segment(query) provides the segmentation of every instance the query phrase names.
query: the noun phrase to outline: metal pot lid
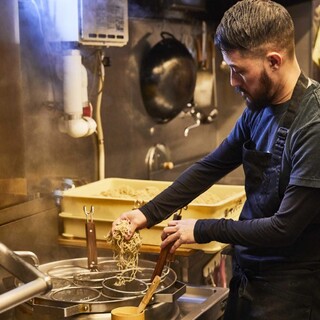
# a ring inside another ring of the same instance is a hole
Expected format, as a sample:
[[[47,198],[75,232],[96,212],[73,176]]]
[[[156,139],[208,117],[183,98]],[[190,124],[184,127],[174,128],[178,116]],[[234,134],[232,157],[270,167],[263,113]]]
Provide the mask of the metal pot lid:
[[[152,47],[142,61],[140,72],[140,80],[141,92],[145,108],[149,115],[158,123],[164,123],[169,121],[178,115],[192,101],[195,87],[197,70],[195,61],[185,45],[179,42],[172,34],[165,32],[161,33],[162,40]]]

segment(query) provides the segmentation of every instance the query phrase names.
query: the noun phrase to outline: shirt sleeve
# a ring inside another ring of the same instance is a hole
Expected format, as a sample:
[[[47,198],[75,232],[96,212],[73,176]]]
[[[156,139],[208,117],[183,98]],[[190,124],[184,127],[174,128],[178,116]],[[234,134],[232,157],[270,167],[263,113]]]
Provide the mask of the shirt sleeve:
[[[238,120],[235,126],[226,139],[212,152],[194,164],[180,175],[170,186],[149,202],[140,208],[140,209],[147,219],[147,226],[149,228],[165,219],[178,210],[184,207],[227,174],[242,164],[242,147],[244,142],[248,139],[249,133],[249,124],[250,112],[247,108]]]
[[[290,184],[303,186],[320,188],[320,172],[319,168],[320,150],[320,117],[318,114],[318,120],[307,124],[302,128],[296,132],[294,134],[289,145],[287,146],[288,150],[287,154],[288,162],[292,161],[291,163]]]
[[[242,162],[242,145],[231,145],[226,138],[217,149],[199,161],[194,164],[179,176],[174,182],[174,183],[145,205],[140,208],[140,209],[147,219],[147,227],[150,227],[169,217],[171,214],[184,207],[199,195],[204,192],[221,178],[239,166]]]
[[[315,188],[296,186],[291,185],[287,189],[284,198],[278,211],[275,215],[267,218],[263,218],[240,221],[236,221],[229,219],[203,219],[196,222],[194,232],[194,236],[197,243],[207,243],[211,241],[218,241],[224,243],[236,244],[246,246],[275,247],[286,246],[294,243],[307,227],[310,224],[320,223],[320,206],[318,205],[320,196],[320,188]]]

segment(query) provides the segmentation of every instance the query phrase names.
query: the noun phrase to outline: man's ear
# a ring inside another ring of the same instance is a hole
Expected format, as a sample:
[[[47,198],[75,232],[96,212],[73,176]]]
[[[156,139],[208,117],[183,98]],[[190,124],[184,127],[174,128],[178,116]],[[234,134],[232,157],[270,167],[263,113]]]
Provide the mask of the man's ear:
[[[267,54],[267,61],[269,66],[272,70],[276,70],[281,66],[282,62],[282,55],[277,52],[271,52]]]

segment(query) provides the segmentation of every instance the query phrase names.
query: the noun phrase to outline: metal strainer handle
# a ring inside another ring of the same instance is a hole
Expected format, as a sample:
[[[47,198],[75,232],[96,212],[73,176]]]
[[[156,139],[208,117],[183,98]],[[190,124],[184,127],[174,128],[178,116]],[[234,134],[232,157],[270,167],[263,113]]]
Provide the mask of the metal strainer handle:
[[[20,286],[1,295],[0,296],[0,314],[10,309],[27,301],[41,293],[45,293],[51,290],[52,287],[51,278],[41,272],[36,268],[30,264],[26,262],[16,254],[4,245],[5,244],[0,243],[0,265],[13,275],[26,284]]]

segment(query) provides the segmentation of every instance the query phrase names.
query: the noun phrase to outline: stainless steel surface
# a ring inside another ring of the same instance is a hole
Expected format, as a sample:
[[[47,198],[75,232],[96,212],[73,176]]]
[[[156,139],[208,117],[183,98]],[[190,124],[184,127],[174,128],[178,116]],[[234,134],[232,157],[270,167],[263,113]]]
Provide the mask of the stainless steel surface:
[[[162,170],[169,170],[173,169],[174,165],[172,161],[171,162],[170,150],[164,145],[159,143],[149,148],[145,159],[145,163],[147,168],[148,175],[148,179],[151,179],[152,174],[157,171]]]
[[[20,286],[0,295],[0,314],[16,306],[21,304],[38,295],[50,291],[52,287],[51,280],[49,276],[42,273],[38,269],[31,265],[27,263],[21,258],[16,254],[4,245],[5,244],[0,243],[0,265],[24,283],[20,285]]]
[[[79,291],[73,286],[68,283],[66,288],[60,288],[56,287],[49,293],[43,295],[39,295],[30,301],[30,306],[32,309],[32,317],[36,318],[47,314],[58,319],[73,317],[83,314],[91,315],[97,313],[107,313],[116,307],[129,305],[138,306],[145,292],[138,295],[128,295],[125,297],[106,297],[102,288],[78,287]],[[173,308],[173,303],[181,296],[185,293],[186,286],[176,281],[176,276],[173,270],[169,269],[157,290],[152,301],[153,304],[152,311],[164,308],[167,310]],[[71,259],[56,261],[39,266],[39,270],[53,277],[72,281],[76,274],[87,272],[89,275],[90,271],[87,267],[87,258],[78,258],[76,259]],[[108,270],[112,265],[115,272],[117,270],[116,261],[110,260],[106,258],[99,258],[97,268],[101,264],[102,271]],[[155,263],[148,261],[139,260],[139,268],[143,270],[143,265],[149,269],[154,270]],[[86,288],[100,295],[95,298],[88,293],[84,294],[84,298],[80,301],[81,296]],[[166,307],[165,302],[171,302]],[[142,272],[141,276],[147,276]]]
[[[107,257],[99,257],[98,259],[97,272],[91,272],[87,269],[86,260],[85,258],[79,258],[62,260],[56,261],[41,265],[39,268],[42,272],[49,274],[53,278],[67,279],[82,286],[86,284],[88,286],[100,289],[103,287],[102,283],[105,279],[116,275],[118,272],[117,262],[111,258]],[[150,284],[151,276],[155,266],[155,262],[140,259],[138,264],[139,268],[136,273],[136,278],[145,282],[146,284]],[[177,275],[171,268],[165,267],[161,277],[161,283],[156,292],[158,293],[171,288],[177,282]],[[123,275],[125,275],[132,269],[123,270]]]
[[[22,257],[30,259],[33,263],[34,267],[38,267],[40,263],[39,260],[39,259],[36,254],[30,251],[14,251],[14,253],[20,257]]]
[[[75,301],[78,293],[74,297],[71,293],[71,301],[68,300],[70,290],[74,289],[72,281],[75,275],[83,274],[88,271],[86,258],[78,258],[57,261],[38,266],[40,271],[49,275],[52,279],[56,279],[55,284],[51,292],[43,295],[39,295],[28,302],[20,305],[16,308],[13,319],[20,320],[42,320],[87,319],[110,319],[110,313],[113,308],[125,305],[129,305],[138,306],[141,301],[142,296],[130,298],[123,300],[112,299],[106,300],[104,296],[92,301],[87,301],[87,294],[84,301]],[[204,319],[214,320],[223,314],[224,301],[228,293],[228,289],[207,287],[194,287],[188,286],[178,281],[173,277],[175,283],[164,290],[162,285],[152,299],[146,310],[146,319],[175,319],[179,320]],[[110,269],[109,258],[98,258],[98,264],[104,265],[103,270]],[[149,276],[155,263],[150,261],[144,261],[150,271],[145,274],[142,272],[141,277],[144,278]],[[173,281],[168,278],[172,277],[172,270],[169,269],[169,274],[166,270],[166,278],[161,279],[163,284],[167,285]],[[62,291],[60,285],[65,287],[65,291],[67,295],[54,300],[52,295],[59,295]],[[96,272],[93,277],[98,276]],[[98,294],[99,290],[94,289]],[[165,281],[167,277],[167,283]]]
[[[35,198],[35,199],[22,201],[4,209],[0,210],[0,226],[8,223],[14,221],[28,217],[38,212],[54,208],[54,202],[47,198]],[[0,236],[0,241],[2,238]]]
[[[38,198],[0,210],[0,241],[12,250],[16,252],[21,251],[32,251],[39,259],[43,263],[57,259],[61,259],[61,253],[67,250],[58,247],[57,239],[59,234],[58,225],[58,211],[53,198],[47,197]],[[34,264],[33,258],[30,256],[27,261]],[[0,277],[3,278],[1,271],[0,272]]]
[[[199,287],[194,287],[188,286],[186,292],[183,296],[178,299],[178,303],[180,310],[180,320],[190,320],[199,319],[203,320],[207,319],[214,320],[220,319],[224,312],[226,301],[228,295],[229,289],[225,288]]]
[[[150,304],[146,310],[146,320],[197,320],[217,320],[221,318],[224,312],[225,305],[229,290],[225,288],[197,287],[187,286],[185,294],[180,297],[176,302],[172,303]],[[90,304],[82,304],[77,306],[78,315],[67,317],[60,314],[51,312],[53,310],[38,309],[36,313],[29,305],[25,304],[20,306],[16,310],[16,314],[13,320],[66,320],[83,319],[87,320],[96,319],[102,319],[106,320],[111,318],[110,312],[102,312],[104,311],[93,313],[85,313],[86,309],[90,308]],[[69,306],[69,312],[75,307]],[[81,309],[84,313],[81,314]]]
[[[74,316],[66,317],[60,314],[55,313],[54,314],[55,310],[47,310],[43,309],[36,313],[31,306],[27,304],[23,304],[17,308],[13,320],[75,320],[83,319],[87,320],[96,319],[102,319],[104,320],[111,319],[111,312],[102,312],[104,311],[93,313],[80,313],[82,308],[83,312],[87,309],[91,307],[87,304],[83,304],[77,308],[78,310],[78,314]],[[177,304],[167,304],[164,303],[148,306],[145,312],[146,320],[152,320],[159,319],[164,320],[178,319],[179,315],[179,308]],[[114,307],[117,308],[116,304]],[[72,309],[72,307],[69,308]]]

